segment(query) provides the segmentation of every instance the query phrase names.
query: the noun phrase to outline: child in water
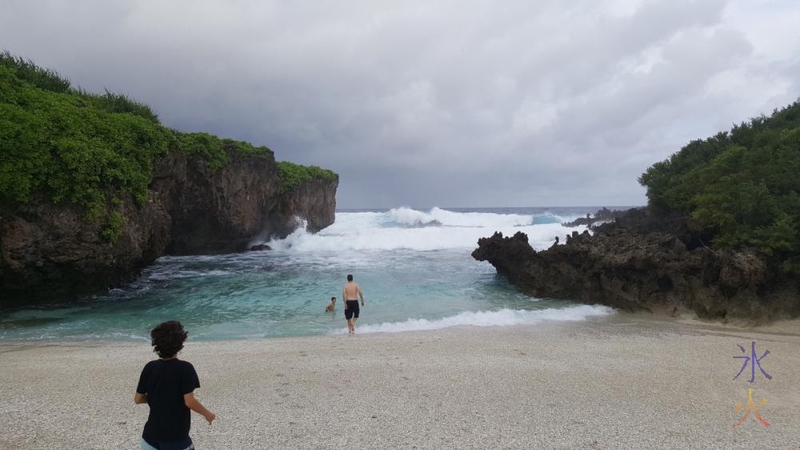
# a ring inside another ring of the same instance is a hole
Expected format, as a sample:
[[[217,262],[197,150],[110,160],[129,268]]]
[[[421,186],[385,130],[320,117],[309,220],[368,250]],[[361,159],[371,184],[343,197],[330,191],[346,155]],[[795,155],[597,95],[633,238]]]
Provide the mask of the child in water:
[[[334,296],[335,297],[331,297],[331,302],[326,306],[325,310],[326,312],[330,312],[334,311],[336,302],[336,297]]]

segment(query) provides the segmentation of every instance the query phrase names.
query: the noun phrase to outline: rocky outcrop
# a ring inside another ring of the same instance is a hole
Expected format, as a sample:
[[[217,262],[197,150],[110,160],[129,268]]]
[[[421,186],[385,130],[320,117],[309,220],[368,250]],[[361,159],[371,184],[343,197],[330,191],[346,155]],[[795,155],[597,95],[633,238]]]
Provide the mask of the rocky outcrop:
[[[564,245],[556,245],[538,252],[532,249],[524,232],[505,238],[499,232],[489,238],[480,239],[472,257],[491,264],[524,292],[537,297],[575,300],[593,304],[602,304],[628,311],[643,310],[673,314],[689,310],[706,319],[740,318],[756,322],[800,316],[800,299],[797,282],[782,275],[762,257],[754,253],[712,250],[700,244],[702,239],[685,220],[681,222],[677,217],[655,221],[646,218],[647,212],[635,211],[618,222],[597,227],[594,234],[572,232]]]
[[[280,196],[277,204],[270,215],[266,228],[272,234],[285,236],[300,225],[299,221],[305,220],[308,232],[317,232],[333,223],[335,218],[336,191],[338,183],[333,183],[326,180],[313,179],[302,182],[293,190]]]
[[[627,212],[620,210],[611,210],[604,207],[599,210],[592,216],[591,214],[587,214],[585,218],[579,218],[567,223],[561,224],[568,227],[586,226],[590,228],[595,225],[601,224],[613,221],[614,220]]]
[[[245,251],[254,235],[284,236],[294,230],[295,217],[306,220],[310,230],[317,231],[333,223],[338,181],[313,180],[302,183],[290,192],[281,194],[277,165],[272,154],[242,154],[232,151],[228,152],[229,164],[217,170],[209,170],[202,158],[175,151],[156,163],[147,202],[142,205],[125,196],[115,208],[123,219],[118,239],[112,241],[102,238],[107,223],[86,221],[84,210],[75,206],[42,201],[24,205],[0,205],[0,308],[45,301],[68,301],[85,294],[97,293],[133,279],[143,267],[165,254],[200,254]]]
[[[101,236],[105,225],[99,222],[86,222],[84,209],[69,205],[56,205],[45,202],[22,206],[14,209],[0,207],[0,308],[46,301],[68,301],[81,295],[93,293],[132,279],[142,266],[150,263],[163,253],[170,240],[170,216],[159,204],[152,201],[143,207],[136,206],[132,199],[124,199],[118,209],[125,218],[120,235],[112,245]]]
[[[188,157],[183,152],[173,152],[155,167],[151,189],[171,218],[170,241],[165,253],[178,255],[219,253],[240,251],[246,249],[249,239],[263,230],[270,215],[279,201],[279,181],[277,165],[271,155],[243,155],[233,152],[228,152],[230,163],[217,170],[209,169],[201,159]]]

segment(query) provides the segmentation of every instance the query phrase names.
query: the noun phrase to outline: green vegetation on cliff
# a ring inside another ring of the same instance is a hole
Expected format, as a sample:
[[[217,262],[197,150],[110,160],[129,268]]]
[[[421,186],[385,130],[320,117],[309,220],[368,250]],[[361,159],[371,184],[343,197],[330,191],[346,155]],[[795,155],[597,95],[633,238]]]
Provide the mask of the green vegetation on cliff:
[[[170,140],[174,138],[169,130],[159,125],[151,110],[116,94],[94,95],[70,88],[68,83],[53,72],[41,69],[5,53],[0,56],[0,200],[25,203],[42,194],[55,202],[67,201],[86,207],[91,217],[99,217],[107,205],[106,188],[131,194],[141,201],[145,200],[154,158],[165,154]]]
[[[730,132],[723,132],[704,140],[694,140],[666,160],[653,165],[638,179],[647,190],[650,207],[657,212],[678,211],[688,213],[701,225],[714,234],[713,245],[718,248],[754,248],[783,262],[784,270],[800,273],[800,101],[776,111],[769,117],[760,117],[733,127]]]
[[[256,147],[246,142],[229,139],[221,139],[216,136],[206,133],[182,133],[173,131],[176,140],[175,147],[188,153],[201,155],[205,160],[209,168],[216,170],[228,164],[229,160],[226,150],[247,154],[258,154],[273,153],[266,147]]]
[[[5,52],[0,54],[0,204],[17,204],[43,200],[74,203],[86,209],[88,220],[102,220],[105,224],[104,237],[113,242],[119,234],[124,219],[118,214],[113,214],[120,195],[129,194],[141,203],[146,201],[155,161],[172,149],[202,156],[210,169],[216,170],[228,164],[228,151],[252,154],[272,154],[267,147],[257,147],[245,142],[224,139],[205,133],[184,133],[162,126],[150,107],[134,101],[123,95],[106,92],[102,95],[92,94],[71,86],[70,82],[52,70],[40,68],[31,62]],[[307,174],[328,178],[332,172],[313,167],[296,166],[287,177],[289,185]]]
[[[314,179],[318,179],[332,181],[336,180],[336,174],[330,170],[320,168],[316,166],[304,166],[285,161],[278,163],[280,176],[280,192],[284,193],[292,190],[302,182]]]

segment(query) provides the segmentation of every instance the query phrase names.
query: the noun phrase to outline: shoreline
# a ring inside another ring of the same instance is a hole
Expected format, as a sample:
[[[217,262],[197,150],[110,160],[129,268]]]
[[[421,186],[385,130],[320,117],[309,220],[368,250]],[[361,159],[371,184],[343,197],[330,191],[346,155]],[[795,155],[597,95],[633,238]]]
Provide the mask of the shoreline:
[[[197,395],[219,418],[211,428],[194,414],[191,434],[198,448],[532,448],[797,448],[800,444],[800,373],[796,369],[800,364],[800,321],[751,328],[623,313],[576,322],[554,322],[487,328],[463,326],[428,331],[192,342],[191,335],[179,357],[195,364],[202,383]],[[155,356],[145,342],[0,343],[0,448],[136,448],[147,414],[147,405],[133,406],[132,397],[141,367]],[[774,378],[768,381],[757,369],[753,386],[743,380],[750,370],[733,380],[743,361],[732,358],[750,342],[755,340],[759,357],[767,348],[771,353],[761,359],[762,368]],[[740,427],[732,428],[744,414],[734,411],[739,401],[746,405],[748,387],[752,387],[754,401],[769,400],[758,411],[772,426],[766,428],[751,415]]]
[[[591,307],[607,308],[610,313],[596,314],[588,314],[578,319],[541,317],[530,323],[480,325],[472,323],[445,325],[439,327],[403,329],[391,326],[419,320],[410,318],[405,322],[363,323],[357,328],[370,330],[359,333],[364,335],[399,334],[443,330],[462,327],[487,328],[499,328],[537,326],[548,323],[578,323],[595,320],[635,320],[657,324],[664,323],[680,326],[696,327],[720,330],[739,330],[773,334],[800,335],[800,317],[792,319],[779,319],[764,323],[744,319],[712,320],[702,319],[688,309],[676,314],[664,310],[627,312],[618,310],[606,305],[572,302],[567,305],[572,308]],[[124,338],[90,337],[83,338],[65,337],[29,338],[3,338],[0,334],[0,347],[8,345],[65,345],[78,344],[85,345],[94,344],[98,345],[113,344],[149,344],[149,336],[144,334],[140,336],[128,336]],[[259,335],[216,338],[199,337],[192,334],[192,328],[188,329],[190,333],[188,342],[202,343],[314,338],[336,337],[348,333],[343,319],[341,327],[324,334],[272,335]],[[535,310],[525,310],[534,313],[548,313],[552,308]],[[568,308],[556,308],[556,311],[563,310]],[[338,315],[329,317],[338,319]]]

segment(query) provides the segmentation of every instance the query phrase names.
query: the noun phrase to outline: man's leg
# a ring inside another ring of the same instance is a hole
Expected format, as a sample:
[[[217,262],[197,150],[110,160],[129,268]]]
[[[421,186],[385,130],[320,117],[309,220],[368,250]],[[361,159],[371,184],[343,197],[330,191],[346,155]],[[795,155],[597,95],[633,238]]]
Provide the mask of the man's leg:
[[[357,303],[356,302],[356,307],[354,308],[353,315],[353,333],[355,333],[355,326],[360,313],[360,308],[359,308]]]

